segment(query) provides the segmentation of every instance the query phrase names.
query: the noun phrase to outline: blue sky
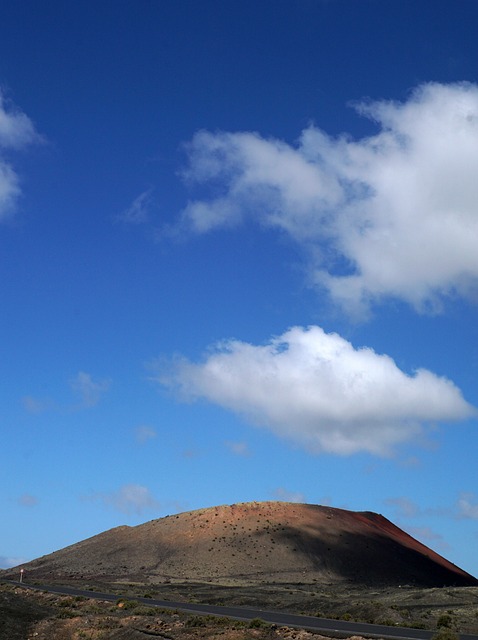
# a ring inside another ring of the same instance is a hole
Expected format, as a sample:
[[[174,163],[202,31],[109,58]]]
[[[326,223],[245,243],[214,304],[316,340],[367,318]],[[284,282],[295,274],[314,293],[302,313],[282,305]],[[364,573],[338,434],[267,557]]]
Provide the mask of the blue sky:
[[[477,576],[478,496],[477,476],[478,318],[478,83],[477,4],[473,1],[290,0],[225,2],[152,1],[81,3],[29,0],[0,6],[0,154],[1,366],[0,567],[14,566],[120,524],[133,525],[178,511],[250,500],[292,500],[379,512],[469,572]]]

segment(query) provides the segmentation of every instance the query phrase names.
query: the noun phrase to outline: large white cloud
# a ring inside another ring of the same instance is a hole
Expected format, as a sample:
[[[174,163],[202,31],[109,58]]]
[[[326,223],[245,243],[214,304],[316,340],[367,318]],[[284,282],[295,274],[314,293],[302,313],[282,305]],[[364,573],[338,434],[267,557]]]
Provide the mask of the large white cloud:
[[[327,334],[319,326],[306,328],[295,327],[264,345],[259,346],[233,340],[217,345],[201,363],[194,363],[184,359],[177,359],[168,371],[161,374],[158,379],[163,384],[177,390],[184,399],[202,398],[244,416],[254,423],[266,427],[279,436],[300,444],[312,452],[327,452],[345,455],[363,451],[381,455],[389,455],[397,444],[419,437],[425,423],[463,419],[474,414],[474,409],[464,400],[460,391],[452,382],[421,368],[410,376],[400,370],[389,356],[376,354],[371,348],[357,348],[337,334]]]
[[[326,288],[335,300],[352,310],[363,311],[372,303],[387,296],[403,299],[419,309],[439,309],[445,297],[452,295],[475,295],[478,283],[478,178],[478,86],[467,83],[445,85],[430,83],[417,88],[405,103],[371,102],[356,105],[357,112],[377,122],[378,134],[357,141],[348,136],[332,137],[314,126],[303,131],[297,144],[292,146],[276,139],[265,139],[255,133],[197,133],[188,146],[189,165],[183,176],[192,185],[198,184],[211,186],[211,197],[192,200],[182,212],[182,227],[202,234],[217,227],[238,225],[245,216],[252,216],[265,226],[282,230],[307,249],[310,260],[310,276],[315,285]]]
[[[32,122],[26,115],[7,102],[0,90],[0,220],[6,218],[14,209],[17,199],[21,192],[18,176],[5,156],[5,152],[9,150],[18,150],[33,142],[42,139],[36,132]]]

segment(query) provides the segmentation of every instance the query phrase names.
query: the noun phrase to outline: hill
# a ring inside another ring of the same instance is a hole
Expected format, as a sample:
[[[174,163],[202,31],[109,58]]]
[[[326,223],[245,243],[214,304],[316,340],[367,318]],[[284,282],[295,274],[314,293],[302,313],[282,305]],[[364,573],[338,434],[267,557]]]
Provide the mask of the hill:
[[[320,584],[361,584],[371,586],[388,586],[411,585],[425,587],[460,586],[478,586],[477,580],[407,534],[381,515],[369,512],[355,512],[323,506],[280,502],[255,502],[208,508],[165,517],[133,527],[123,526],[110,530],[23,565],[28,580],[97,580],[105,582],[138,582],[144,584],[158,584],[168,582],[226,582],[271,583],[314,582]],[[4,577],[18,575],[18,569],[3,572]]]

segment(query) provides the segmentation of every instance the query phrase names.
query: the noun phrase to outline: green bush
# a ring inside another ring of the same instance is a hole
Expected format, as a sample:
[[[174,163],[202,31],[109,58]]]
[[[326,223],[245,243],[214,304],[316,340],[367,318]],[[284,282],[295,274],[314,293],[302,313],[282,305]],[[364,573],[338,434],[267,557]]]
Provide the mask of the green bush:
[[[452,624],[452,619],[451,615],[447,614],[443,614],[441,615],[440,615],[437,621],[437,628],[451,628]]]
[[[195,627],[218,626],[226,626],[231,625],[233,621],[229,617],[210,615],[206,615],[200,616],[191,616],[186,622],[186,627]]]
[[[442,627],[434,636],[433,635],[431,640],[459,640],[459,638],[458,634],[451,629],[444,627]]]
[[[136,607],[135,607],[134,611],[135,615],[138,615],[153,616],[157,614],[155,607],[144,605],[140,605]]]
[[[254,618],[250,620],[249,624],[249,628],[262,628],[270,626],[269,623],[266,622],[260,618]]]

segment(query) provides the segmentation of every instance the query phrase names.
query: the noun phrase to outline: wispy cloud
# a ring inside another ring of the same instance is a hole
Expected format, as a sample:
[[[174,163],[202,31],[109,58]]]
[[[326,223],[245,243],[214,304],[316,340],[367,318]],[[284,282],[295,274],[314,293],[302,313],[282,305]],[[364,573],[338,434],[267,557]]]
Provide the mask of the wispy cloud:
[[[434,531],[429,527],[425,526],[419,527],[413,527],[407,526],[406,531],[413,537],[425,544],[429,544],[433,543],[433,546],[443,551],[450,549],[450,545],[444,538],[442,535]]]
[[[90,408],[98,404],[103,396],[109,389],[112,383],[110,379],[95,379],[91,374],[81,371],[68,381],[70,388],[80,401],[73,406],[59,400],[55,400],[48,398],[38,398],[31,395],[27,395],[21,398],[22,405],[27,412],[33,414],[40,414],[46,411],[52,411],[59,412]]]
[[[0,220],[4,219],[14,211],[16,202],[21,192],[20,184],[18,176],[11,165],[3,156],[3,149],[19,150],[33,142],[41,140],[31,120],[22,112],[6,99],[0,88]]]
[[[118,216],[118,221],[135,225],[141,224],[148,221],[150,208],[151,206],[153,189],[148,189],[135,198],[129,207]]]
[[[478,520],[478,498],[474,494],[469,492],[465,492],[460,495],[458,502],[458,513],[459,517],[463,518],[474,519]]]
[[[251,455],[251,453],[247,443],[245,442],[240,442],[226,441],[224,444],[229,451],[231,451],[234,455],[239,456],[247,457]]]
[[[140,515],[146,511],[151,510],[159,510],[160,506],[159,502],[155,499],[151,492],[147,487],[136,484],[128,484],[121,487],[118,491],[109,493],[96,493],[86,497],[85,499],[101,503],[106,507],[110,507],[126,515]]]
[[[417,504],[408,498],[403,496],[401,497],[393,498],[389,498],[385,500],[385,505],[395,507],[398,517],[413,518],[419,514],[419,508]]]
[[[306,503],[305,495],[301,492],[291,491],[283,487],[279,487],[272,492],[273,498],[282,501],[297,503]]]
[[[333,137],[313,125],[303,131],[297,145],[292,146],[280,140],[266,139],[255,133],[220,133],[198,132],[188,146],[189,165],[183,176],[190,186],[212,184],[211,198],[192,199],[183,212],[179,228],[186,232],[205,233],[219,227],[232,227],[241,223],[246,216],[253,216],[261,225],[287,234],[304,248],[309,259],[309,279],[314,286],[327,290],[334,300],[356,314],[366,314],[372,304],[389,297],[405,300],[419,310],[438,311],[446,298],[451,295],[476,296],[478,285],[478,254],[475,240],[478,235],[478,183],[475,170],[478,153],[478,86],[467,83],[445,85],[432,82],[418,87],[404,103],[377,101],[356,103],[357,113],[374,121],[378,129],[377,135],[357,140],[345,135]],[[221,197],[215,196],[220,185]]]
[[[46,399],[42,399],[36,398],[32,396],[24,396],[22,399],[22,403],[25,410],[30,413],[35,414],[39,414],[44,412],[52,408],[53,404],[50,400]]]
[[[136,441],[140,444],[144,444],[149,441],[156,438],[157,434],[155,430],[151,427],[146,425],[140,425],[135,430],[135,435]]]
[[[7,569],[15,567],[28,562],[28,559],[21,557],[16,557],[0,556],[0,569]]]
[[[29,494],[22,494],[18,499],[18,504],[24,507],[31,507],[36,506],[39,502],[38,498],[36,496]]]
[[[389,507],[393,507],[395,511],[394,522],[406,531],[412,536],[425,544],[431,544],[442,551],[449,550],[450,546],[441,534],[436,532],[429,525],[421,525],[411,524],[417,521],[430,518],[453,518],[454,514],[453,509],[448,507],[423,507],[404,495],[396,498],[388,498],[383,503]]]
[[[102,396],[111,387],[111,380],[107,379],[98,380],[94,380],[90,374],[81,371],[69,382],[72,389],[80,398],[82,406],[86,408],[92,407],[98,404]]]
[[[357,348],[337,334],[326,334],[318,325],[307,328],[295,327],[264,345],[254,345],[234,340],[222,342],[210,350],[204,360],[198,364],[178,358],[165,370],[161,371],[157,379],[162,384],[176,390],[181,398],[188,400],[202,398],[245,416],[253,423],[266,427],[275,434],[302,445],[313,453],[326,452],[344,455],[365,451],[380,455],[389,455],[396,445],[417,438],[427,422],[464,419],[475,414],[475,409],[464,400],[458,388],[450,381],[421,368],[410,376],[399,369],[391,357],[378,354],[369,348]]]

